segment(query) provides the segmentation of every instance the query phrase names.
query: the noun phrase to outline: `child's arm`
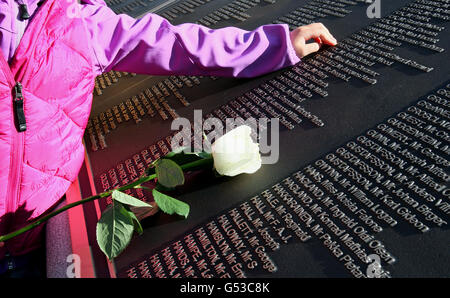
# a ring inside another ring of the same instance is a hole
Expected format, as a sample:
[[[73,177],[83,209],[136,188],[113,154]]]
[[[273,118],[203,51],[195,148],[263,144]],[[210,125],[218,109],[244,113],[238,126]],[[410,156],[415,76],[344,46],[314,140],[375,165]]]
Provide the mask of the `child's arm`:
[[[167,75],[171,74],[229,76],[238,77],[253,77],[291,65],[301,61],[292,44],[288,25],[268,25],[262,26],[253,31],[247,31],[232,27],[213,30],[204,26],[193,24],[172,25],[165,19],[155,14],[148,14],[138,20],[123,14],[117,15],[105,5],[83,5],[82,10],[90,34],[89,38],[98,62],[97,69],[99,73],[111,70],[123,71],[154,75]]]

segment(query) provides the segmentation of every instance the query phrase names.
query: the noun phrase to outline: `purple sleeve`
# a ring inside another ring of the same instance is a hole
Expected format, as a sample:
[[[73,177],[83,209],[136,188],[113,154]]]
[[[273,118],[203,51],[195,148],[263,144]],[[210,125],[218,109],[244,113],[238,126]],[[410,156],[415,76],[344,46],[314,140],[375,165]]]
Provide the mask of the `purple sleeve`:
[[[165,19],[155,14],[149,13],[140,19],[135,19],[124,14],[115,14],[111,9],[104,5],[88,5],[83,7],[90,40],[98,63],[96,66],[99,73],[114,70],[153,75],[206,75],[236,77],[252,77],[260,75],[292,65],[300,61],[295,52],[289,37],[289,29],[287,25],[282,24],[262,26],[253,31],[247,31],[233,27],[218,29],[211,29],[201,25],[189,23],[174,26]]]

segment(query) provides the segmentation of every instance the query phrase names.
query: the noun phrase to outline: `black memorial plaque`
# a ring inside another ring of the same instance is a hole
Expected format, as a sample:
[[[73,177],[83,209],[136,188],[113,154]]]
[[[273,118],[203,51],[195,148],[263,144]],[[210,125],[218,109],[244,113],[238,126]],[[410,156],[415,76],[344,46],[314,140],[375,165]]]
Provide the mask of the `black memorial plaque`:
[[[316,22],[323,22],[338,40],[337,47],[325,47],[294,66],[254,79],[183,76],[156,77],[124,72],[112,71],[97,77],[92,114],[84,137],[97,193],[134,181],[151,162],[170,151],[171,121],[179,117],[194,118],[194,110],[202,109],[203,118],[278,118],[280,123],[280,155],[277,164],[265,165],[255,174],[213,180],[201,174],[191,180],[195,187],[182,189],[175,196],[191,205],[191,213],[186,220],[159,212],[143,221],[145,229],[144,235],[134,237],[130,245],[114,262],[118,277],[364,277],[438,277],[450,275],[448,246],[450,237],[448,225],[450,206],[448,177],[449,149],[449,36],[450,0],[381,1],[380,18],[368,18],[366,1],[346,0],[270,0],[189,0],[166,1],[106,1],[115,11],[136,17],[153,10],[175,24],[194,22],[213,28],[236,26],[249,30],[268,23],[287,23],[292,28]],[[129,193],[145,201],[152,201],[152,196],[138,189]],[[96,268],[107,268],[106,261],[95,259]],[[101,210],[107,207],[109,200],[100,201]],[[99,250],[92,238],[93,250]]]
[[[448,169],[449,164],[450,82],[441,88],[383,122],[258,194],[211,218],[167,244],[163,245],[119,272],[120,277],[232,277],[236,278],[270,276],[278,273],[282,276],[304,270],[297,261],[298,253],[288,253],[289,245],[298,246],[305,245],[317,259],[325,251],[330,255],[322,259],[334,258],[329,265],[340,265],[345,272],[335,272],[336,276],[373,277],[386,277],[410,275],[405,269],[415,267],[416,262],[422,263],[436,275],[447,276],[449,256],[447,244],[450,236],[448,225],[450,187]],[[424,238],[435,230],[441,230],[432,251],[421,251],[421,260],[408,259],[413,263],[395,266],[412,253],[424,248],[411,248],[400,237]],[[382,266],[378,269],[375,261]],[[283,266],[277,265],[279,259]]]

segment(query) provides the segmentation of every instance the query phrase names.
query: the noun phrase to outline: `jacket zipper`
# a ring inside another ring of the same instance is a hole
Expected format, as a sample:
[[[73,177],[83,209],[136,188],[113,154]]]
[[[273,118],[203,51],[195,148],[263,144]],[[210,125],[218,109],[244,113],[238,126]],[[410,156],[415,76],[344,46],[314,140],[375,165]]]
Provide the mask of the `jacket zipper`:
[[[12,99],[13,113],[12,130],[11,128],[12,138],[12,145],[10,169],[10,174],[8,186],[8,190],[6,200],[6,212],[11,214],[15,212],[17,207],[18,201],[19,191],[21,180],[22,167],[24,150],[24,131],[26,131],[26,122],[24,108],[23,85],[18,81],[16,82],[9,66],[5,59],[1,58],[3,67],[8,74],[8,80],[11,88],[14,93],[14,97]],[[20,41],[20,40],[23,35],[24,30],[22,22],[15,21],[16,26],[15,30],[19,29],[16,38],[16,51]],[[14,224],[10,221],[9,225]]]
[[[17,128],[18,132],[24,132],[26,129],[26,121],[24,111],[24,100],[22,92],[22,85],[20,82],[16,82],[15,86],[14,87],[14,91],[15,95],[13,101],[15,117],[17,122]]]
[[[10,169],[10,173],[6,206],[6,211],[11,214],[15,212],[17,208],[19,192],[21,181],[22,166],[24,150],[24,138],[26,127],[25,115],[24,113],[23,104],[24,100],[22,92],[22,86],[20,82],[16,82],[14,86],[14,92],[13,103],[14,113],[13,117],[16,121],[13,118],[11,131],[12,135],[12,145]]]
[[[28,12],[27,6],[24,2],[23,4],[23,0],[19,0],[19,10],[20,16],[22,20],[25,20],[30,18],[30,16]]]

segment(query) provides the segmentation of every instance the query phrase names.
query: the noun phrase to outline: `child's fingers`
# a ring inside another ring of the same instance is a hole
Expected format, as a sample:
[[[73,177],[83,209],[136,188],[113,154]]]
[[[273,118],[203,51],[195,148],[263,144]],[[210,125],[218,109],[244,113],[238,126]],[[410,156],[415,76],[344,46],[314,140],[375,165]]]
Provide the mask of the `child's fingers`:
[[[305,40],[306,41],[312,39],[320,38],[324,43],[331,45],[336,45],[337,41],[332,35],[326,27],[321,23],[315,23],[313,24],[312,24],[300,27],[295,30],[294,29],[294,34],[295,38],[301,38]]]
[[[325,26],[321,23],[315,23],[310,25],[315,29],[312,30],[315,30],[316,34],[320,35],[320,36],[324,42],[330,44],[330,45],[334,45],[338,42]]]
[[[322,44],[335,45],[337,44],[337,40],[333,37],[329,31],[323,24],[319,23],[312,24],[300,27],[291,32],[291,39],[297,53],[301,58],[310,54],[318,51],[322,45]],[[314,43],[307,43],[308,40],[314,40]]]
[[[329,31],[323,24],[319,23],[315,23],[315,24],[308,25],[309,27],[305,32],[304,36],[303,36],[306,40],[311,39],[320,38],[324,44],[335,45],[338,41],[333,37]]]
[[[4,242],[0,242],[0,247],[1,249],[4,245]]]
[[[320,37],[323,43],[334,46],[335,45],[337,44],[337,40],[330,34],[328,33],[324,33],[326,34],[321,34]]]
[[[315,42],[311,43],[309,43],[304,46],[301,54],[303,55],[301,56],[306,56],[313,53],[318,51],[319,50],[321,45],[319,43]]]
[[[320,44],[324,44],[323,43],[320,37],[316,37],[318,38],[314,38],[314,41],[319,44],[322,45]]]

